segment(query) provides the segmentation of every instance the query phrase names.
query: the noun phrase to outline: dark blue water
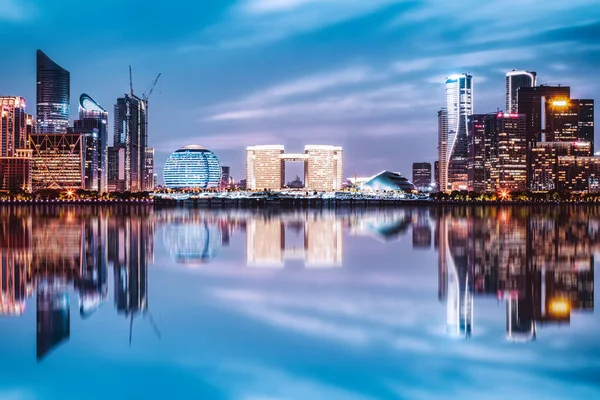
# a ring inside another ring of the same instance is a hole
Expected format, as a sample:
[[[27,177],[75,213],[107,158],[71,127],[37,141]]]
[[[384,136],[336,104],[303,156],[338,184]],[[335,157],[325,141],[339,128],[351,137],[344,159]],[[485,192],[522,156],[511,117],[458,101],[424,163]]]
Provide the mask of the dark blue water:
[[[150,207],[46,207],[0,207],[1,300],[0,305],[0,399],[88,399],[175,398],[264,400],[269,399],[559,399],[600,398],[600,320],[595,309],[594,279],[598,269],[595,259],[600,251],[600,208],[410,208],[394,210],[314,211],[219,211],[184,209],[155,210]]]

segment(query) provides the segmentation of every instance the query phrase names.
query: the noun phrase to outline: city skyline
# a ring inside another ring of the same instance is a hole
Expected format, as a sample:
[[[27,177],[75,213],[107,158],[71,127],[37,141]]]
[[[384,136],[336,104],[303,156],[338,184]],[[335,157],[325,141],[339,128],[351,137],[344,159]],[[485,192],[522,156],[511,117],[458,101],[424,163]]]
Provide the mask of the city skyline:
[[[135,92],[142,93],[158,71],[164,74],[153,97],[149,146],[156,147],[156,171],[160,171],[171,151],[190,143],[198,143],[214,151],[238,181],[244,174],[244,150],[247,145],[280,142],[291,148],[327,137],[327,141],[341,144],[348,154],[345,175],[374,173],[386,169],[410,175],[412,161],[435,162],[437,137],[435,113],[443,106],[443,78],[462,71],[473,75],[476,89],[474,112],[483,113],[505,108],[505,73],[516,68],[537,72],[539,84],[561,84],[573,87],[572,99],[595,98],[600,89],[592,75],[598,64],[598,50],[593,40],[600,16],[593,2],[584,1],[540,7],[534,3],[504,5],[517,7],[523,12],[501,20],[494,19],[495,6],[472,4],[472,11],[451,22],[443,17],[448,10],[425,2],[413,3],[384,0],[369,2],[259,1],[246,0],[225,5],[220,2],[189,3],[186,15],[178,17],[177,27],[166,26],[157,37],[148,21],[175,16],[176,11],[166,8],[132,20],[130,27],[140,35],[124,38],[114,8],[132,14],[136,3],[124,5],[108,2],[104,26],[72,36],[57,22],[81,18],[86,7],[59,7],[53,11],[40,2],[8,2],[8,12],[0,18],[0,30],[12,45],[8,47],[7,57],[0,65],[0,74],[3,78],[0,94],[26,97],[30,115],[35,97],[35,50],[39,48],[71,74],[71,111],[76,110],[78,94],[87,93],[108,109],[128,88],[127,65],[132,64]],[[527,17],[536,12],[536,28],[526,27]],[[450,33],[462,30],[464,34],[455,40]],[[79,51],[83,42],[87,52]],[[367,45],[376,40],[379,46]]]

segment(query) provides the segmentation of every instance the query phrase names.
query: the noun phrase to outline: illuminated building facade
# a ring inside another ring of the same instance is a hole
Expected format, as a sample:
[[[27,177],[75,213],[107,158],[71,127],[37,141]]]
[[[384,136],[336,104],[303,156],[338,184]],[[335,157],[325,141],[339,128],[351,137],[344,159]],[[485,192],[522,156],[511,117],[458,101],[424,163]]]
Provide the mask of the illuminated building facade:
[[[582,141],[591,143],[590,156],[594,148],[594,101],[590,99],[572,99],[560,97],[548,99],[545,110],[546,120],[545,132],[547,141],[566,142]]]
[[[154,170],[154,148],[147,147],[145,151],[145,157],[144,180],[144,191],[153,191],[155,186],[154,177],[155,177]]]
[[[108,156],[107,152],[108,146],[108,112],[103,108],[87,94],[80,95],[79,110],[79,120],[74,121],[74,125],[73,132],[81,134],[86,136],[86,164],[85,168],[86,182],[86,189],[91,190],[97,190],[104,194],[108,189]],[[88,177],[94,180],[88,183]],[[96,161],[93,160],[94,152]]]
[[[343,151],[342,147],[325,145],[307,145],[305,148],[305,153],[307,157],[305,161],[305,187],[310,190],[323,191],[341,190],[343,181]]]
[[[10,191],[13,190],[22,190],[30,193],[32,189],[32,164],[31,159],[32,151],[25,149],[19,149],[14,157],[0,157],[0,190]]]
[[[557,187],[559,190],[580,191],[591,191],[598,192],[600,188],[600,157],[588,156],[579,157],[569,156],[558,157],[558,166]]]
[[[429,190],[432,182],[431,163],[423,162],[418,163],[413,163],[412,170],[412,183],[420,190],[424,191]]]
[[[213,189],[219,187],[221,180],[221,167],[218,159],[213,152],[201,146],[195,145],[189,145],[172,153],[168,160],[166,161],[163,172],[163,176],[166,186],[171,189]]]
[[[469,117],[469,128],[471,132],[469,141],[468,184],[469,189],[479,192],[488,191],[495,191],[499,189],[516,190],[524,190],[527,186],[527,154],[525,122],[527,116],[520,114],[500,113],[478,114]]]
[[[446,191],[448,187],[448,173],[446,160],[448,159],[448,120],[446,108],[442,108],[438,113],[438,159],[437,163],[438,167],[436,169],[438,177],[436,186],[438,191]]]
[[[569,160],[573,157],[586,157],[591,151],[591,145],[587,142],[538,142],[530,149],[530,159],[531,161],[529,175],[529,188],[534,191],[545,191],[559,189],[559,159],[563,157]],[[566,179],[566,161],[563,162],[564,179]]]
[[[99,157],[99,140],[98,129],[90,127],[93,124],[86,125],[84,121],[79,120],[75,122],[75,127],[70,127],[68,130],[69,134],[76,134],[81,136],[81,140],[84,145],[83,158],[83,189],[93,191],[99,191],[99,180],[98,175],[100,172],[98,167]]]
[[[248,146],[246,152],[246,181],[247,189],[252,190],[264,189],[271,190],[280,190],[285,179],[285,165],[284,160],[280,157],[284,154],[285,150],[283,145],[260,145],[258,146]]]
[[[467,117],[473,114],[473,77],[467,74],[451,75],[446,80],[446,103],[445,112],[438,113],[438,118],[446,119],[438,122],[440,129],[437,134],[441,135],[440,142],[447,138],[447,143],[440,153],[445,153],[446,157],[439,160],[441,164],[440,178],[443,184],[446,176],[447,186],[441,190],[466,190],[468,186],[468,140],[469,136]]]
[[[41,50],[37,50],[37,84],[36,88],[37,106],[37,133],[46,134],[66,134],[69,125],[70,107],[70,73],[61,67],[53,61],[45,54]]]
[[[223,188],[227,188],[231,186],[232,185],[230,171],[230,167],[228,166],[221,166],[221,187]]]
[[[0,157],[10,157],[14,156],[17,150],[25,148],[28,135],[34,133],[35,129],[35,121],[33,117],[25,112],[26,105],[25,98],[21,97],[7,96],[0,96]]]
[[[0,96],[0,190],[20,190],[31,191],[31,172],[30,153],[24,150],[26,146],[28,135],[34,133],[35,127],[35,121],[33,117],[25,112],[26,103],[24,97],[4,96]]]
[[[359,185],[360,190],[365,191],[370,191],[374,192],[379,191],[390,191],[413,192],[417,191],[418,189],[414,184],[405,177],[398,173],[389,171],[383,171],[367,179],[363,183]]]
[[[113,181],[108,184],[120,191],[140,192],[145,190],[146,151],[148,140],[147,108],[148,104],[146,100],[126,94],[123,98],[118,98],[114,110],[114,135],[113,148],[120,150],[114,153],[119,157],[115,165],[108,167],[117,169],[118,173],[111,177],[117,177],[117,181]]]
[[[534,87],[520,87],[517,92],[518,104],[518,114],[526,114],[526,120],[527,142],[529,146],[533,146],[536,142],[546,141],[542,136],[546,128],[546,103],[553,98],[570,98],[570,87],[566,86],[536,86]]]
[[[518,90],[523,87],[536,87],[536,72],[521,70],[511,70],[506,75],[506,107],[505,109],[507,113],[518,113]]]
[[[29,136],[29,149],[32,150],[32,187],[34,191],[42,189],[63,189],[67,190],[80,189],[84,188],[84,180],[83,167],[85,158],[85,137],[78,134],[33,134]]]
[[[264,145],[260,146],[248,146],[246,153],[246,176],[247,188],[251,190],[265,189],[270,190],[280,190],[285,184],[285,162],[289,161],[296,162],[303,162],[305,172],[304,181],[306,190],[323,191],[341,190],[343,183],[343,147],[324,145],[305,145],[305,152],[300,154],[292,153],[285,153],[284,145]]]

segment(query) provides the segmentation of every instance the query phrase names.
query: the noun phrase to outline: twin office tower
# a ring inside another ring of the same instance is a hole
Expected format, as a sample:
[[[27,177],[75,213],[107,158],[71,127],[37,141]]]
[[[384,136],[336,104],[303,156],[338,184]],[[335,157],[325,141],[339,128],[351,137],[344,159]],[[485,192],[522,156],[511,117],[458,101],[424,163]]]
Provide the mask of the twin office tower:
[[[467,74],[451,75],[446,80],[446,106],[438,112],[438,159],[437,180],[440,191],[455,190],[492,191],[502,188],[524,190],[530,187],[531,150],[541,143],[556,142],[586,142],[590,150],[588,156],[592,156],[594,139],[593,120],[593,100],[571,99],[569,86],[537,86],[536,73],[522,70],[513,70],[506,74],[506,112],[498,111],[486,114],[474,114],[473,101],[473,77]]]

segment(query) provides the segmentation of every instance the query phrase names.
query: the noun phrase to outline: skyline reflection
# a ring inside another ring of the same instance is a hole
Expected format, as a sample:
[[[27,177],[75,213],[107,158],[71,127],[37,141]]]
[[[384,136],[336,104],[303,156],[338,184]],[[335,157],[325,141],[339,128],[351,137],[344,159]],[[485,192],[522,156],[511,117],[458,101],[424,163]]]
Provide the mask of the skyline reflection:
[[[558,207],[452,207],[363,210],[265,210],[261,211],[188,209],[154,210],[151,206],[79,207],[50,206],[30,207],[0,206],[0,280],[1,286],[0,317],[21,317],[35,295],[37,359],[41,360],[78,333],[71,331],[71,301],[77,297],[80,318],[86,321],[109,302],[109,292],[113,292],[114,312],[129,322],[129,344],[133,338],[134,318],[147,315],[159,340],[160,332],[150,313],[149,266],[155,263],[155,238],[160,237],[170,259],[176,263],[192,267],[219,264],[221,257],[237,259],[236,268],[244,268],[250,274],[291,267],[293,263],[301,264],[300,274],[312,274],[315,269],[331,269],[332,273],[345,267],[348,244],[364,239],[367,247],[385,246],[394,249],[395,242],[408,240],[415,251],[437,250],[437,276],[431,275],[431,282],[437,280],[437,299],[445,305],[445,332],[449,337],[466,338],[477,336],[477,303],[479,298],[494,298],[506,308],[506,339],[515,343],[536,340],[538,330],[550,325],[569,325],[573,313],[594,312],[594,257],[600,250],[600,214],[596,208]],[[235,255],[229,245],[237,240],[244,253]]]

